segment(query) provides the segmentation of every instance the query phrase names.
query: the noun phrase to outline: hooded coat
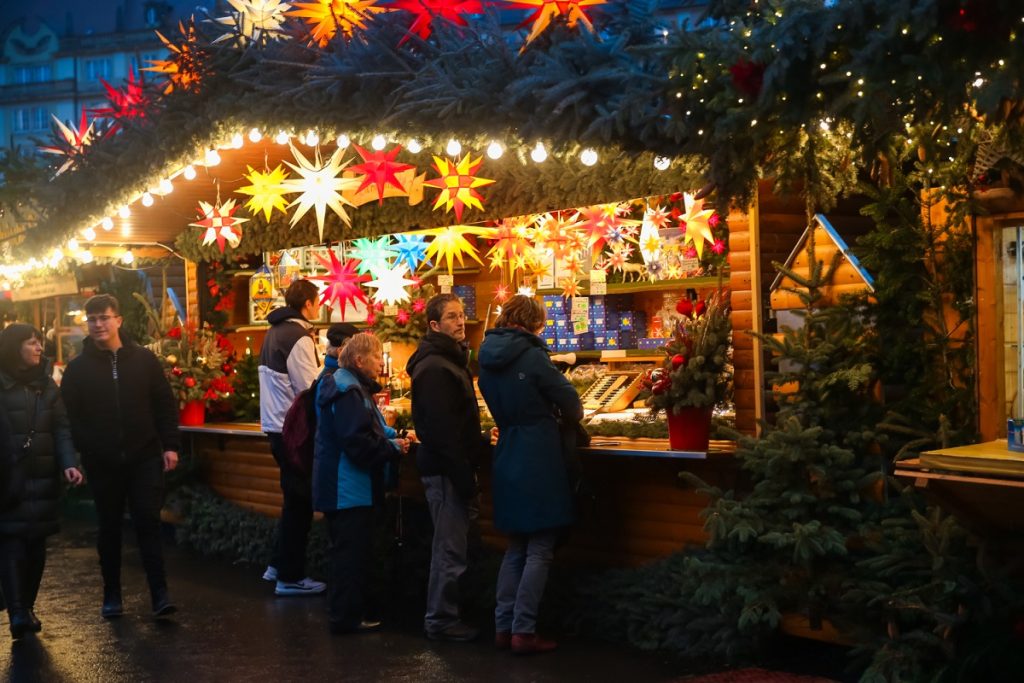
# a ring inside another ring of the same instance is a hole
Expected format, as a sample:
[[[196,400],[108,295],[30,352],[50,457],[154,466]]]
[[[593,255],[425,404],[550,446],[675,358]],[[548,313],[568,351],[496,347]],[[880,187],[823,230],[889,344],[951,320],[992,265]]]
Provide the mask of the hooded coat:
[[[469,501],[476,493],[475,472],[481,459],[489,450],[489,440],[484,439],[481,432],[479,409],[468,364],[468,352],[464,345],[448,335],[430,330],[422,339],[406,366],[412,380],[412,417],[419,443],[416,459],[420,476],[442,475],[449,478],[461,498]]]
[[[52,362],[45,357],[37,367],[27,371],[17,369],[16,355],[22,342],[30,337],[32,328],[24,325],[31,332],[20,337],[9,328],[0,337],[0,407],[5,413],[11,431],[10,445],[19,471],[16,479],[21,485],[14,505],[0,512],[0,534],[36,539],[59,531],[59,500],[62,492],[61,475],[65,469],[77,466],[68,420],[58,388],[52,378]]]
[[[311,385],[320,372],[320,366],[312,333],[313,325],[292,307],[284,307],[272,311],[267,318],[271,326],[262,343],[258,367],[261,425],[262,430],[267,433],[281,433],[285,416],[296,396]]]
[[[537,336],[516,328],[497,328],[487,331],[480,349],[480,389],[500,431],[495,453],[492,481],[495,526],[505,533],[531,533],[568,526],[574,520],[573,503],[558,419],[572,423],[582,418],[582,406],[573,385],[551,364],[545,343]]]

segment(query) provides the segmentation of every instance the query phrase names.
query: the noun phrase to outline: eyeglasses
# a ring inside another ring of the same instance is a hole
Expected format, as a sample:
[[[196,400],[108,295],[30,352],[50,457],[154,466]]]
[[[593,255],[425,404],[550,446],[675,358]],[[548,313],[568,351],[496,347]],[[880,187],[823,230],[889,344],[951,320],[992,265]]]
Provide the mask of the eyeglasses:
[[[121,316],[116,315],[111,315],[104,314],[98,315],[87,316],[86,320],[89,325],[106,324],[112,319],[119,317]]]

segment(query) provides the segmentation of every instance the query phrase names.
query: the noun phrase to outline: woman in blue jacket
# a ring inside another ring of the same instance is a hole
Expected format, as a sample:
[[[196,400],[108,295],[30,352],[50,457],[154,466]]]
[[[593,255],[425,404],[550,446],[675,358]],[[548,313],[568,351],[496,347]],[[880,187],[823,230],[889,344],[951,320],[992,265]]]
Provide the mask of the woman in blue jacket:
[[[313,509],[323,512],[327,520],[329,533],[329,560],[328,605],[330,631],[335,634],[364,632],[377,629],[380,623],[364,619],[364,599],[371,556],[373,509],[383,496],[384,468],[390,463],[394,465],[409,448],[408,440],[397,437],[395,430],[386,425],[372,395],[382,390],[376,379],[384,362],[382,344],[372,333],[361,333],[351,337],[338,354],[338,368],[331,377],[323,377],[318,383],[316,401],[318,419],[313,462]]]
[[[537,336],[544,327],[545,313],[542,305],[531,297],[516,295],[505,304],[493,330],[488,330],[480,349],[479,386],[500,433],[495,452],[492,484],[495,527],[509,535],[509,544],[498,575],[495,618],[497,647],[510,646],[515,655],[551,651],[557,644],[536,635],[537,616],[559,532],[573,522],[575,516],[558,420],[572,424],[582,419],[582,406],[574,388],[549,360],[546,344]]]

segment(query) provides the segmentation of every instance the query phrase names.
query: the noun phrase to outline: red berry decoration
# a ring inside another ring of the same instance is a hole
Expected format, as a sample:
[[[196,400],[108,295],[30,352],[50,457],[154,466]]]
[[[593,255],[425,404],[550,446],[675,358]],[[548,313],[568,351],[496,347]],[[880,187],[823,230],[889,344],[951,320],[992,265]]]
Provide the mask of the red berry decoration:
[[[183,380],[183,384],[187,387],[191,388],[195,386],[197,381],[193,378],[191,377],[187,377]]]
[[[683,298],[678,302],[676,306],[676,310],[678,313],[687,317],[692,317],[693,311],[693,305],[691,301],[687,298]]]
[[[657,395],[663,394],[668,390],[671,385],[671,380],[664,379],[654,384],[652,388],[652,392]]]
[[[171,371],[173,375],[177,377],[182,375],[182,371],[181,368],[177,367],[173,367]]]
[[[687,361],[684,356],[680,354],[675,354],[671,359],[672,368],[677,369]]]
[[[698,301],[695,306],[694,309],[696,316],[700,316],[704,314],[706,310],[706,305],[704,301]]]

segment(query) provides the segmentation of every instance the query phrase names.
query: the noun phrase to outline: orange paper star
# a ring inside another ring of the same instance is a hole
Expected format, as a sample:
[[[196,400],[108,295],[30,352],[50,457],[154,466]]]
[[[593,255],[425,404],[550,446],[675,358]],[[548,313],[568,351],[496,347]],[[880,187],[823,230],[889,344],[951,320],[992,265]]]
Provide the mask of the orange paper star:
[[[594,32],[593,25],[583,8],[605,4],[605,0],[506,0],[505,4],[515,8],[535,10],[519,25],[519,29],[531,23],[533,24],[523,48],[538,37],[550,24],[552,20],[558,17],[564,17],[567,24],[570,28],[576,27],[577,22],[582,22],[589,31]]]
[[[388,11],[385,7],[375,7],[376,0],[316,0],[312,2],[293,2],[294,9],[286,16],[304,19],[310,28],[312,42],[324,48],[340,29],[344,37],[349,38],[359,29],[365,29],[367,20],[375,14]]]
[[[177,45],[158,31],[155,33],[170,53],[170,58],[166,60],[148,60],[152,66],[143,68],[142,70],[166,75],[167,81],[162,92],[165,96],[175,90],[196,91],[203,78],[203,56],[197,45],[195,24],[193,17],[189,22],[187,30],[182,22],[177,25],[183,37]]]
[[[425,185],[439,188],[441,191],[433,208],[437,211],[443,204],[447,213],[454,208],[457,220],[461,220],[463,211],[466,206],[483,211],[482,196],[476,189],[491,184],[495,180],[475,177],[482,164],[482,157],[472,160],[471,155],[467,153],[458,163],[434,155],[434,164],[441,177],[425,181]]]

